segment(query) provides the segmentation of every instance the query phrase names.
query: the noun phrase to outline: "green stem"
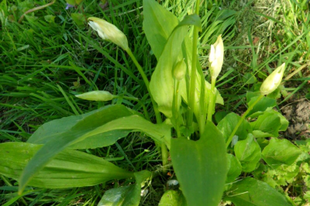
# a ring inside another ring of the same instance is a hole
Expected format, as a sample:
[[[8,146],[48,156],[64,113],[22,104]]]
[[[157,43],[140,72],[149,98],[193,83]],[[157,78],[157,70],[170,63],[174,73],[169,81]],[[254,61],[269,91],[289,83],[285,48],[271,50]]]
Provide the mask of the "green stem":
[[[195,107],[195,93],[196,87],[195,89],[196,83],[196,70],[197,56],[197,52],[198,34],[198,27],[194,26],[193,36],[192,55],[192,65],[190,79],[190,87],[188,96],[189,106],[189,111],[187,121],[188,127],[191,127],[193,120],[194,113]],[[199,0],[197,0],[196,3],[196,14],[199,15]]]
[[[144,82],[146,86],[148,92],[151,98],[151,100],[154,110],[156,118],[156,122],[159,124],[163,122],[162,121],[158,108],[158,107],[154,100],[151,92],[149,88],[149,81],[141,66],[138,62],[130,49],[126,50],[126,51],[131,58],[138,70],[141,75]],[[161,143],[162,162],[164,168],[168,163],[168,151],[166,146],[165,143]]]
[[[214,89],[215,91],[216,78],[212,78],[211,76],[211,90],[209,98],[208,113],[208,115],[207,120],[212,122],[212,116],[213,110],[215,106],[214,101],[215,93]]]
[[[149,81],[141,66],[138,62],[130,49],[126,50],[128,54],[131,58],[138,70],[141,75],[144,82],[146,86],[148,92],[151,98],[151,99],[155,114],[157,123],[161,123],[162,121],[158,108],[154,100],[149,88]]]
[[[227,149],[229,145],[233,138],[233,137],[237,131],[240,125],[241,125],[245,118],[248,114],[254,107],[264,96],[265,95],[260,95],[255,102],[252,102],[254,103],[250,105],[246,111],[242,116],[240,120],[238,122],[236,126],[230,135],[226,143],[226,147]]]
[[[173,115],[173,121],[174,127],[176,131],[178,139],[180,137],[179,120],[179,107],[178,103],[179,99],[179,86],[180,82],[177,80],[173,80],[175,81],[174,88],[173,105],[172,111]]]

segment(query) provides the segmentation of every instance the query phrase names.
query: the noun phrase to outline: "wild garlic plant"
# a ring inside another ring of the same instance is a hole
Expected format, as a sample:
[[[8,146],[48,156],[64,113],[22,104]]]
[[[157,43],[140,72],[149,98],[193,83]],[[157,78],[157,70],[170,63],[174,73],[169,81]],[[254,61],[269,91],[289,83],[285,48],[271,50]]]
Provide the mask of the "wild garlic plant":
[[[286,130],[288,122],[281,114],[271,108],[276,106],[276,101],[266,96],[275,91],[281,83],[285,68],[285,63],[271,73],[262,84],[259,92],[247,94],[248,109],[242,116],[232,113],[227,114],[216,126],[212,117],[215,112],[215,104],[224,104],[223,99],[216,87],[216,81],[222,70],[224,59],[224,43],[221,35],[217,37],[216,42],[210,46],[209,67],[211,83],[207,81],[198,59],[198,33],[202,30],[199,15],[199,1],[196,2],[195,14],[189,15],[179,22],[177,18],[153,0],[144,0],[144,31],[153,52],[158,61],[150,80],[149,79],[131,51],[126,35],[111,23],[96,17],[88,17],[88,24],[103,40],[112,42],[121,48],[130,56],[142,78],[153,106],[156,122],[150,122],[146,117],[131,109],[120,104],[109,105],[81,115],[68,117],[46,123],[33,134],[26,143],[0,143],[0,155],[5,161],[1,161],[0,174],[19,180],[19,194],[23,193],[27,185],[48,188],[61,188],[91,186],[115,179],[135,178],[135,184],[113,189],[105,193],[98,205],[139,205],[140,199],[141,187],[146,187],[144,183],[152,178],[155,173],[145,170],[137,172],[128,171],[100,158],[77,150],[104,147],[115,144],[117,140],[126,136],[131,132],[143,132],[161,147],[163,172],[167,169],[169,156],[180,187],[177,191],[165,191],[159,205],[217,206],[221,201],[230,201],[237,205],[245,205],[249,202],[254,205],[272,205],[276,206],[291,205],[291,202],[276,190],[257,178],[249,177],[239,179],[240,175],[250,174],[258,168],[262,159],[267,163],[266,167],[273,168],[275,164],[288,165],[293,164],[301,153],[296,146],[278,138],[278,132]],[[92,101],[108,101],[119,97],[107,91],[93,91],[75,96],[79,98]],[[290,148],[289,159],[280,160],[275,154],[284,148]],[[266,194],[263,204],[259,194]],[[7,163],[11,161],[16,161],[15,166]],[[285,145],[280,148],[273,146],[277,144]],[[188,31],[193,26],[193,34]],[[266,137],[272,137],[269,141]]]

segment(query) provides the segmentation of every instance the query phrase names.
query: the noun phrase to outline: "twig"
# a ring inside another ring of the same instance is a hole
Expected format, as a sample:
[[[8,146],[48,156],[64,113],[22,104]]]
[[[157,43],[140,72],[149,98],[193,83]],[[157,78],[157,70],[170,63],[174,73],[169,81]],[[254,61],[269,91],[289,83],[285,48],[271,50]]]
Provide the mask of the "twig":
[[[47,4],[33,8],[27,11],[22,15],[18,21],[18,23],[22,23],[21,22],[26,14],[39,10],[49,6],[55,3],[55,0]]]

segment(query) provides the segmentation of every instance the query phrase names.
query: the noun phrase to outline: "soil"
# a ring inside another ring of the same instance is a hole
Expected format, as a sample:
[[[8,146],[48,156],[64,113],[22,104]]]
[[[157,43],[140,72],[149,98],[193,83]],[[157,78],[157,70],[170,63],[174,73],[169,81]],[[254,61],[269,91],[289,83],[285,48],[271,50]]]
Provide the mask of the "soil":
[[[310,101],[306,99],[300,99],[302,100],[298,100],[298,102],[294,102],[285,106],[281,109],[284,116],[286,117],[290,124],[286,132],[285,131],[285,136],[289,139],[306,139],[310,138]]]

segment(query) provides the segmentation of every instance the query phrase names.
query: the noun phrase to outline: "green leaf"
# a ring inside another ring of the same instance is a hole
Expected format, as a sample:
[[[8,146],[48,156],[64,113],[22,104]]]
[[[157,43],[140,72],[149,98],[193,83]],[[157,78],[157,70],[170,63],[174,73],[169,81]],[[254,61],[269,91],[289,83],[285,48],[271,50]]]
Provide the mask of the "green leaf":
[[[166,143],[169,149],[170,147],[170,126],[164,123],[155,125],[137,115],[131,115],[135,113],[122,105],[114,105],[112,106],[104,107],[94,111],[81,115],[67,117],[49,122],[44,124],[29,138],[27,142],[37,144],[45,144],[54,139],[63,138],[68,135],[75,136],[71,138],[80,139],[79,141],[74,142],[67,147],[74,149],[85,149],[103,147],[111,145],[121,138],[126,136],[133,131],[141,131],[146,133],[157,141]]]
[[[68,132],[76,133],[76,136],[84,134],[106,123],[119,118],[132,115],[135,113],[122,105],[113,105],[111,106],[103,107],[99,109],[81,115],[73,116],[66,117],[48,122],[44,124],[36,130],[34,134],[29,138],[27,142],[37,144],[45,144],[53,139],[68,135]],[[73,148],[78,149],[83,149],[101,147],[110,145],[114,143],[120,138],[126,136],[128,133],[128,131],[119,131],[112,135],[111,132],[104,134],[100,134],[104,136],[95,136],[91,137],[84,141],[74,144],[69,147]],[[78,143],[81,147],[75,146]]]
[[[227,159],[228,164],[227,164],[229,169],[228,170],[227,176],[226,183],[229,183],[235,181],[237,177],[241,174],[242,170],[242,167],[240,163],[237,158],[233,155],[231,154],[227,154]]]
[[[65,150],[56,155],[54,159],[49,162],[46,166],[35,175],[28,184],[32,186],[47,188],[61,188],[80,187],[96,185],[114,179],[121,179],[133,177],[133,173],[122,169],[103,159],[98,157],[74,150]],[[29,161],[42,146],[28,143],[15,142],[13,143],[4,143],[0,144],[0,174],[18,180],[23,170]]]
[[[221,200],[227,173],[227,161],[225,144],[223,136],[213,123],[208,122],[205,127],[205,132],[201,135],[199,140],[195,141],[179,138],[171,139],[171,157],[174,169],[182,190],[187,202],[187,205],[204,206],[217,206]]]
[[[84,14],[80,13],[71,13],[71,17],[77,26],[81,28],[85,27],[86,22],[86,18],[85,18]]]
[[[116,130],[116,131],[121,130],[127,130],[144,132],[145,133],[155,141],[161,143],[165,143],[168,148],[170,148],[171,128],[171,126],[166,124],[167,123],[158,124],[154,124],[146,120],[142,117],[137,115],[133,115],[125,117],[114,120],[111,121],[90,131],[79,138],[80,139],[85,140],[91,137],[96,137],[95,139],[99,141],[99,142],[103,142],[106,143],[106,141],[105,140],[101,140],[100,134],[104,134],[111,131]],[[78,147],[75,145],[80,145],[82,148],[84,143],[81,143],[77,142],[73,147]],[[94,138],[91,139],[94,140]]]
[[[253,117],[251,118],[257,117],[257,116],[262,114],[267,108],[272,108],[276,106],[277,104],[275,99],[272,99],[267,97],[263,97],[254,107],[254,108],[249,112],[248,117]],[[260,92],[248,92],[246,95],[247,100],[247,104],[250,105],[254,102],[255,102],[258,97],[260,96]]]
[[[250,123],[253,129],[253,133],[257,138],[262,137],[277,137],[279,136],[278,132],[280,131],[284,131],[287,129],[288,125],[288,121],[278,112],[270,108],[265,111],[264,111],[262,115],[258,116],[258,119],[254,122]]]
[[[158,206],[186,206],[186,201],[181,191],[177,190],[167,190],[162,196]]]
[[[302,152],[303,151],[289,141],[285,139],[282,139],[272,138],[269,143],[264,149],[262,153],[262,156],[265,162],[270,166],[274,168],[276,168],[284,164],[285,165],[292,165],[296,160]]]
[[[246,172],[250,172],[256,169],[258,163],[261,158],[261,151],[260,147],[256,141],[255,140],[252,134],[249,134],[247,138],[245,140],[239,141],[238,141],[234,147],[234,151],[237,158],[240,162],[242,166],[242,171]]]
[[[158,61],[158,63],[152,75],[149,87],[150,87],[150,91],[159,108],[159,111],[166,115],[168,117],[172,117],[172,106],[174,90],[174,82],[173,71],[174,65],[182,59],[182,44],[186,35],[187,35],[188,29],[186,26],[176,28],[170,36]],[[185,87],[179,89],[185,89]],[[181,81],[185,81],[184,79]]]
[[[217,126],[218,128],[222,133],[224,137],[224,138],[226,142],[228,138],[238,123],[241,118],[240,116],[234,113],[230,113],[224,117],[219,123]],[[245,120],[244,120],[239,127],[235,135],[237,135],[239,140],[243,140],[247,138],[248,133],[252,133],[252,129],[249,123]]]
[[[53,158],[57,154],[67,148],[75,146],[72,146],[84,140],[87,145],[87,138],[95,137],[98,141],[98,145],[107,143],[104,139],[100,140],[100,135],[114,130],[142,130],[157,141],[166,143],[168,148],[170,145],[170,126],[165,124],[155,125],[139,116],[135,115],[127,116],[132,111],[121,105],[114,105],[112,106],[108,106],[101,109],[86,116],[78,121],[68,130],[64,132],[57,130],[58,133],[54,133],[53,135],[35,155],[29,162],[22,174],[20,181],[20,191],[22,191],[29,180]],[[120,118],[123,113],[125,117]],[[85,144],[79,144],[81,147]],[[96,140],[92,142],[96,144]],[[65,121],[61,120],[64,124]],[[47,129],[51,131],[51,128]],[[46,140],[46,137],[42,138]]]
[[[229,191],[226,190],[224,200],[228,200],[233,202],[235,206],[292,206],[293,204],[288,201],[285,196],[280,193],[276,190],[268,185],[267,183],[257,180],[250,178],[246,178],[234,184],[233,184]]]
[[[157,59],[161,56],[163,50],[170,35],[173,30],[178,24],[178,20],[175,16],[160,5],[156,1],[150,0],[143,0],[143,12],[144,16],[143,27],[145,33],[148,41]]]
[[[115,188],[109,190],[105,192],[105,193],[100,201],[97,206],[108,206],[106,205],[113,206],[138,206],[140,201],[141,195],[141,187],[144,187],[143,182],[147,180],[147,179],[151,177],[151,172],[145,170],[138,172],[134,173],[135,179],[136,177],[136,182],[135,184],[123,187]]]
[[[192,53],[191,46],[191,41],[188,37],[188,28],[185,26],[190,23],[194,25],[201,25],[198,17],[194,15],[186,17],[173,31],[169,37],[160,57],[157,65],[153,74],[152,75],[150,83],[150,90],[154,99],[159,107],[159,111],[166,115],[168,117],[172,117],[172,107],[174,91],[175,80],[173,76],[173,68],[181,59],[185,59],[187,65],[189,73],[191,73],[191,57]],[[197,70],[196,74],[197,78],[196,85],[197,91],[195,95],[197,105],[195,108],[194,112],[197,117],[200,113],[199,106],[200,93],[201,85],[201,79],[200,75]],[[186,83],[186,79],[182,79],[180,82],[179,92],[185,102],[188,102],[187,98]],[[211,87],[209,83],[205,80],[205,102],[207,108],[208,98],[208,94],[210,91]],[[216,91],[216,102],[222,104],[223,100],[220,95],[218,91]]]

